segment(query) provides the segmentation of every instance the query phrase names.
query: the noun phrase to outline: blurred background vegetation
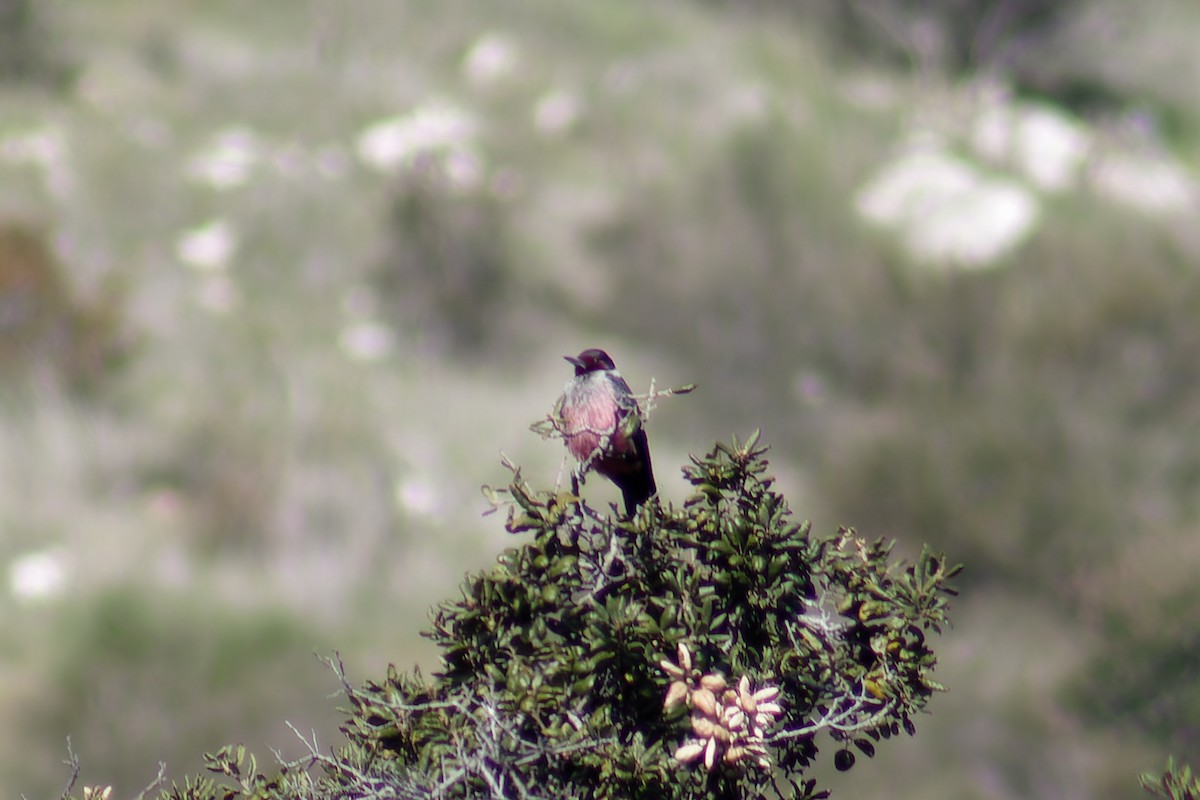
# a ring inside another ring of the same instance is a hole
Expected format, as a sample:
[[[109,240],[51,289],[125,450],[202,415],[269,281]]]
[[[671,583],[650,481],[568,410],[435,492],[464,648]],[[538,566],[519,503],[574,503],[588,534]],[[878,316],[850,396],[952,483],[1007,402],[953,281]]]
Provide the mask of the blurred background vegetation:
[[[505,481],[500,449],[544,485],[560,474],[562,450],[528,432],[569,375],[561,356],[592,345],[608,348],[637,389],[697,381],[700,391],[660,408],[649,426],[663,495],[680,496],[677,466],[715,440],[761,427],[795,511],[826,532],[844,523],[913,551],[926,541],[969,565],[938,675],[949,687],[915,737],[828,781],[839,794],[943,798],[1136,797],[1136,774],[1200,746],[1200,278],[1200,48],[1200,8],[1187,0],[866,0],[474,1],[109,0],[84,4],[0,0],[0,794],[57,797],[69,735],[84,764],[81,780],[134,796],[164,759],[174,780],[200,769],[201,753],[231,741],[300,752],[284,721],[336,741],[335,679],[311,654],[341,650],[352,677],[379,676],[388,662],[434,668],[425,611],[507,543],[477,486]]]

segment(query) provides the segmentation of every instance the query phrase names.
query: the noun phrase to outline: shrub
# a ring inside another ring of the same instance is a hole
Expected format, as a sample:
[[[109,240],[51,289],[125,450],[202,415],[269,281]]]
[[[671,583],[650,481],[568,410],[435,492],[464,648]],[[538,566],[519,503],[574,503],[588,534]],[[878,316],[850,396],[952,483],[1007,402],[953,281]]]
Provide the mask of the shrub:
[[[503,553],[493,570],[466,580],[460,597],[438,607],[430,635],[442,650],[442,672],[430,678],[389,669],[385,679],[355,689],[337,667],[350,704],[345,745],[327,754],[309,741],[310,755],[267,776],[243,748],[227,748],[207,759],[232,785],[198,777],[164,793],[171,800],[255,798],[449,798],[502,797],[685,798],[826,797],[806,775],[823,745],[822,730],[832,738],[836,767],[850,769],[856,751],[871,757],[879,741],[915,731],[914,716],[941,687],[930,676],[936,661],[927,636],[947,622],[948,580],[959,570],[927,550],[910,565],[890,559],[890,544],[865,541],[848,529],[821,538],[793,519],[783,498],[773,490],[757,434],[744,444],[719,445],[684,469],[694,491],[681,507],[647,504],[630,520],[599,512],[572,492],[534,492],[516,470],[508,488],[510,533],[531,533],[533,540]]]

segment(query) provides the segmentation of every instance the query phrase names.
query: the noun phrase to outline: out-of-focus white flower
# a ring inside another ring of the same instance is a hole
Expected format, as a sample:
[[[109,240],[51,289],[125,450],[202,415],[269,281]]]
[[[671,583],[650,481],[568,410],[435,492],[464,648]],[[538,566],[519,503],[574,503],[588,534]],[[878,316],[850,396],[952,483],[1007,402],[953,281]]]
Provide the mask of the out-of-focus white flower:
[[[906,238],[909,248],[917,258],[932,262],[946,262],[972,268],[988,267],[1024,240],[1032,230],[1039,213],[1038,201],[1028,189],[1015,181],[992,180],[981,182],[957,197],[949,196],[939,209],[911,227]]]
[[[345,355],[356,361],[365,362],[376,362],[387,356],[393,348],[394,338],[392,330],[385,324],[371,320],[361,320],[348,325],[342,330],[338,341],[339,347]]]
[[[235,188],[247,182],[253,169],[261,162],[268,149],[260,136],[249,127],[235,126],[217,132],[206,145],[189,159],[185,168],[185,174],[191,179],[220,190]]]
[[[1179,213],[1195,208],[1200,198],[1200,189],[1195,178],[1181,165],[1165,156],[1128,153],[1113,153],[1099,159],[1091,173],[1092,184],[1099,193],[1113,200],[1146,212],[1161,214]]]
[[[1032,192],[1016,181],[990,176],[968,162],[937,149],[926,149],[909,153],[884,166],[857,195],[857,211],[866,219],[899,235],[906,249],[917,260],[929,263],[947,263],[967,267],[986,267],[1021,242],[1031,232],[1039,214],[1039,204]]]
[[[512,74],[519,60],[517,47],[510,37],[496,32],[490,32],[481,36],[468,50],[463,61],[464,74],[471,83],[477,86],[484,86],[496,83]]]
[[[428,481],[415,475],[397,482],[395,489],[395,500],[398,506],[408,512],[423,516],[434,516],[438,511],[441,504],[435,486]]]
[[[229,222],[222,219],[216,219],[181,234],[176,243],[176,256],[183,263],[198,270],[218,271],[226,268],[238,246],[237,236]]]
[[[70,150],[67,139],[61,128],[47,126],[0,139],[0,159],[16,165],[30,165],[40,170],[45,188],[51,196],[63,200],[75,197],[78,191],[78,176],[70,161]]]
[[[60,549],[50,549],[25,554],[14,559],[9,566],[9,585],[12,595],[18,600],[24,602],[35,602],[60,596],[65,590],[68,574],[65,555]]]
[[[1016,113],[1005,97],[985,103],[974,118],[970,136],[970,144],[976,154],[993,163],[1007,164],[1012,156]]]
[[[986,103],[975,118],[970,137],[971,145],[975,152],[991,162],[1010,167],[1024,175],[1036,188],[1048,192],[1063,192],[1076,185],[1092,148],[1093,136],[1084,124],[1062,110],[1043,104],[1014,104],[1005,96],[996,96]]]
[[[0,158],[12,164],[29,164],[45,167],[52,166],[64,158],[67,147],[63,132],[60,128],[47,126],[0,139]]]
[[[946,197],[958,195],[970,190],[977,179],[977,171],[964,161],[938,150],[924,149],[905,154],[883,166],[857,195],[856,208],[863,217],[878,224],[890,226],[899,225],[933,210],[944,203]]]
[[[432,102],[418,107],[408,114],[378,121],[364,130],[357,140],[357,155],[364,164],[381,171],[391,171],[423,153],[471,150],[477,126],[475,118],[464,110],[444,102]]]
[[[535,128],[542,134],[548,136],[555,136],[563,134],[575,125],[582,115],[582,103],[577,94],[560,89],[545,93],[535,104],[533,116]]]
[[[1044,105],[1027,105],[1020,110],[1015,141],[1015,156],[1017,165],[1035,186],[1045,191],[1058,192],[1068,189],[1076,184],[1083,165],[1091,149],[1092,137],[1084,125],[1064,112]]]

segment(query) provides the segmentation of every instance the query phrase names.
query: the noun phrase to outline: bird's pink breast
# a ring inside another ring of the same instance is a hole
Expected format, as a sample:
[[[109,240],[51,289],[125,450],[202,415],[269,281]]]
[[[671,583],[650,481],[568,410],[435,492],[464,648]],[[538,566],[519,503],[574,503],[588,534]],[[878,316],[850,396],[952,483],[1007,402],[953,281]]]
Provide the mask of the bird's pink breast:
[[[603,380],[590,380],[569,387],[560,409],[561,421],[561,432],[572,456],[583,463],[598,456],[598,450],[624,444],[614,441],[620,408],[617,404],[610,384]]]

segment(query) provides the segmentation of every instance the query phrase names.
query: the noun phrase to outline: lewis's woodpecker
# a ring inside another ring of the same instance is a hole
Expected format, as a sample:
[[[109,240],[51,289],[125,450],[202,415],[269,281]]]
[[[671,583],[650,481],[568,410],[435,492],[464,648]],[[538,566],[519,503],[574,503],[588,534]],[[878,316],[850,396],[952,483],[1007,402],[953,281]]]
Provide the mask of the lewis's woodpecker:
[[[582,471],[593,469],[614,482],[622,492],[627,516],[632,516],[638,507],[657,492],[647,440],[640,410],[636,399],[609,355],[601,349],[586,349],[578,355],[564,358],[574,366],[575,376],[568,381],[554,409],[555,424],[571,454],[580,462]]]

